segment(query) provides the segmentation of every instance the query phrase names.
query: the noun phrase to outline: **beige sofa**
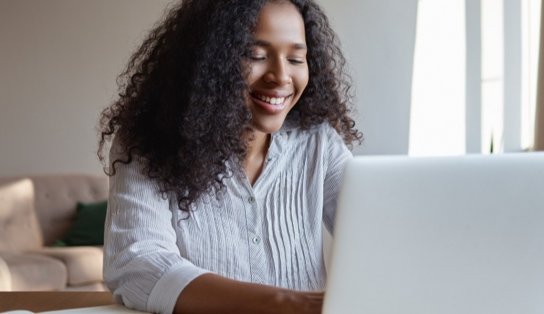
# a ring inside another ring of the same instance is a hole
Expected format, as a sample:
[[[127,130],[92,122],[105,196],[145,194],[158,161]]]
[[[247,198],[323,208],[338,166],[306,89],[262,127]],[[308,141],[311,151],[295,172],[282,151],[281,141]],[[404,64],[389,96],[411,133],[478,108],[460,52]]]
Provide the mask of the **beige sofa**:
[[[105,200],[108,192],[108,181],[106,176],[78,175],[52,175],[0,178],[0,291],[72,290],[83,290],[96,291],[105,290],[102,280],[102,248],[95,246],[63,247],[50,247],[56,240],[61,239],[70,227],[76,214],[76,202],[90,203]]]

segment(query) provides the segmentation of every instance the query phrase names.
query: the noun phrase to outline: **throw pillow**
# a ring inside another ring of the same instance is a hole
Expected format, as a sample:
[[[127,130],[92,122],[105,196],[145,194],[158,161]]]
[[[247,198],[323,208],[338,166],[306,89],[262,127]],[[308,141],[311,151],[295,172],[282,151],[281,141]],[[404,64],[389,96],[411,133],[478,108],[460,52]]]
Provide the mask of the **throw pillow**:
[[[93,203],[77,203],[77,212],[75,221],[62,240],[58,241],[53,245],[57,246],[72,246],[95,245],[103,245],[104,226],[107,208],[107,204],[106,200],[101,202]]]

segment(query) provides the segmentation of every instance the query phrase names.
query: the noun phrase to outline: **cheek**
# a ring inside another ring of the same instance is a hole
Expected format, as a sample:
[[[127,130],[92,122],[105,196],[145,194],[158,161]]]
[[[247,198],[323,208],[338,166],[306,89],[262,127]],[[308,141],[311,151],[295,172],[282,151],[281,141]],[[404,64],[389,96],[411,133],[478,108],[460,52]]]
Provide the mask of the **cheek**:
[[[252,65],[249,69],[248,75],[246,79],[248,86],[250,86],[259,80],[264,74],[264,70],[258,65]]]
[[[302,93],[308,84],[309,80],[309,74],[307,69],[306,69],[297,74],[296,81],[296,87],[298,91],[299,94],[303,94]]]
[[[248,75],[247,75],[245,80],[248,87],[251,87],[252,85],[256,80],[256,76],[254,75],[254,71],[250,71]]]

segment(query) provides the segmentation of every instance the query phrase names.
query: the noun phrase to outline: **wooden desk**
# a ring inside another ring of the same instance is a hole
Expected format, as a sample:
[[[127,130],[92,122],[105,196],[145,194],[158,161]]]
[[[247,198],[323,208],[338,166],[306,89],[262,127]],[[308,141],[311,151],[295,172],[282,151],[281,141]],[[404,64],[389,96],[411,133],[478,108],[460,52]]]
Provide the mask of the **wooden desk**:
[[[83,307],[88,307],[114,304],[113,298],[111,292],[0,292],[0,312],[12,310],[27,310],[35,312],[58,310]]]

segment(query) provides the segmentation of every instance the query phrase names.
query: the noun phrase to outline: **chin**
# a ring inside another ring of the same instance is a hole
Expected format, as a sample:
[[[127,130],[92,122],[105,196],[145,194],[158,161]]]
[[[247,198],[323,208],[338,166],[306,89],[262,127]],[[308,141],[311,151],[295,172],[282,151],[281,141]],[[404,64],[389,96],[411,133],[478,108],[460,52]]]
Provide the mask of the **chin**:
[[[252,125],[254,130],[260,132],[267,134],[275,133],[279,131],[283,125],[285,119],[280,120],[282,121],[253,121]]]

